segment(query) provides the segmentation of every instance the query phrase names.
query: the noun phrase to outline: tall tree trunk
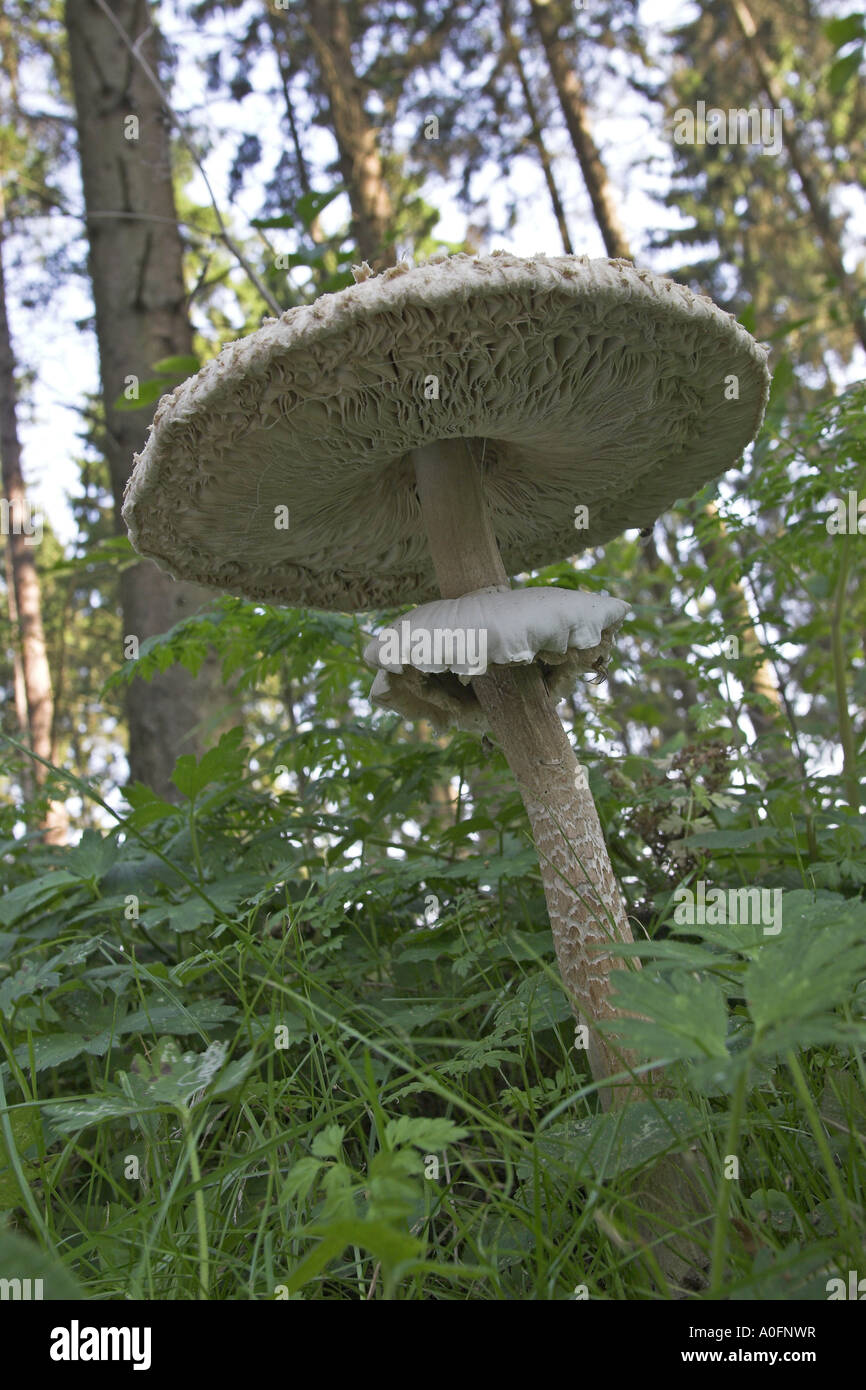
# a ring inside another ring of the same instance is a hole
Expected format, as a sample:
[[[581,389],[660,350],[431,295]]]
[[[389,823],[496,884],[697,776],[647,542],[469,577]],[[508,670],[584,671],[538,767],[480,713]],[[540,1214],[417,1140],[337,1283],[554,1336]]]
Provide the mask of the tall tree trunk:
[[[16,651],[16,707],[21,721],[21,686],[30,748],[37,757],[51,762],[53,711],[52,685],[43,628],[40,582],[35,559],[37,533],[28,534],[31,521],[21,465],[21,452],[17,426],[14,353],[8,321],[4,258],[4,207],[0,195],[0,456],[4,497],[7,504],[7,575],[11,577],[9,596],[9,615]],[[64,844],[69,826],[63,803],[51,802],[42,826],[45,843]],[[37,789],[44,785],[48,769],[40,761],[33,762],[32,783]]]
[[[545,142],[543,127],[523,60],[519,44],[512,27],[508,0],[501,0],[500,15],[502,34],[509,61],[516,71],[530,125],[529,140],[535,149],[542,169],[565,254],[574,254],[566,215],[554,174],[553,163]]]
[[[560,37],[561,13],[555,0],[530,0],[533,21],[542,43],[562,113],[592,205],[595,218],[603,239],[607,256],[613,258],[632,259],[627,239],[620,221],[605,167],[593,137],[582,83],[564,41]]]
[[[631,260],[635,258],[617,212],[616,201],[603,160],[594,142],[583,87],[565,43],[559,36],[561,21],[556,4],[541,0],[530,0],[533,20],[543,44],[554,85],[608,256]],[[783,717],[782,702],[769,664],[764,658],[755,667],[745,694],[745,702],[754,727],[760,735],[771,727],[778,728]],[[744,623],[741,638],[745,656],[760,656],[761,648],[752,624]],[[728,594],[735,601],[737,616],[748,616],[748,606],[741,585],[735,580],[729,584]],[[718,538],[713,544],[713,555],[726,543],[726,535],[720,523]],[[769,698],[777,714],[770,714],[760,701],[759,696]],[[709,508],[707,513],[714,516],[714,508]],[[735,8],[741,5],[741,0],[735,0]]]
[[[862,346],[866,349],[866,316],[863,311],[863,288],[845,268],[834,218],[828,201],[821,190],[800,137],[797,124],[786,121],[784,143],[790,164],[799,182],[827,268],[838,284],[842,305],[848,312],[854,330]],[[745,0],[732,0],[732,9],[736,22],[745,41],[750,62],[764,93],[777,109],[784,110],[784,89],[774,73],[771,61],[760,41],[757,26]]]
[[[29,723],[26,690],[20,644],[17,638],[19,632],[17,606],[15,599],[15,580],[12,559],[11,548],[7,545],[5,549],[5,566],[7,590],[7,611],[12,637],[12,656],[13,666],[14,704],[19,740],[25,744],[29,743]],[[34,786],[32,768],[29,764],[22,768],[22,784],[25,796],[29,798],[33,794]],[[0,399],[2,399],[2,388],[0,388]]]
[[[306,30],[313,46],[330,114],[332,131],[338,147],[339,165],[351,204],[353,231],[360,256],[378,269],[393,265],[396,260],[395,245],[386,238],[393,230],[393,206],[384,175],[376,131],[365,109],[363,84],[356,73],[351,48],[349,12],[344,0],[308,0]]]
[[[165,357],[192,354],[192,340],[183,275],[182,246],[175,208],[168,123],[159,95],[129,45],[154,69],[158,67],[160,38],[147,0],[109,0],[105,8],[96,0],[67,0],[66,14],[98,340],[116,529],[125,532],[119,509],[136,450],[142,447],[153,408],[124,412],[112,408],[132,375],[142,382],[153,377],[153,364]],[[217,658],[211,653],[195,678],[177,666],[147,682],[133,681],[127,693],[130,774],[164,796],[175,796],[169,777],[179,754],[202,751],[234,697],[222,687]],[[197,585],[174,581],[149,561],[142,561],[122,572],[120,586],[125,635],[144,641],[209,604],[213,595]]]
[[[786,760],[790,751],[782,701],[773,670],[755,630],[742,582],[731,576],[722,592],[717,592],[717,601],[722,611],[727,607],[737,628],[744,656],[754,663],[744,691],[744,701],[757,738],[761,740],[775,733],[785,737]],[[704,508],[704,514],[712,524],[714,535],[700,538],[699,547],[709,573],[716,575],[730,544],[727,530],[715,503],[710,501]],[[763,705],[760,696],[768,702],[769,708]]]

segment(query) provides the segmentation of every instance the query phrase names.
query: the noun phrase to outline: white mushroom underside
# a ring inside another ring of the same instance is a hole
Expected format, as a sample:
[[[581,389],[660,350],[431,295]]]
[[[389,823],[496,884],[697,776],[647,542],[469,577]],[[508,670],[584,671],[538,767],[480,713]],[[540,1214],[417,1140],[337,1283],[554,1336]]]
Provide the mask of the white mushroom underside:
[[[416,269],[398,268],[283,315],[223,352],[162,402],[127,491],[124,513],[134,545],[176,575],[261,599],[356,611],[433,598],[437,593],[409,453],[435,440],[465,438],[483,470],[486,502],[507,572],[518,573],[601,543],[630,526],[642,526],[733,464],[758,425],[767,394],[765,352],[733,318],[685,288],[622,262],[571,257],[522,259],[500,252],[486,257],[457,256]],[[575,529],[577,507],[586,507],[587,526]]]
[[[500,666],[539,664],[554,698],[570,690],[580,674],[605,672],[613,636],[628,612],[628,605],[614,598],[564,589],[539,587],[521,590],[483,589],[452,600],[438,600],[411,611],[377,634],[366,647],[363,658],[378,671],[371,692],[371,701],[413,720],[425,717],[439,730],[452,726],[481,732],[487,723],[470,683],[472,676]]]

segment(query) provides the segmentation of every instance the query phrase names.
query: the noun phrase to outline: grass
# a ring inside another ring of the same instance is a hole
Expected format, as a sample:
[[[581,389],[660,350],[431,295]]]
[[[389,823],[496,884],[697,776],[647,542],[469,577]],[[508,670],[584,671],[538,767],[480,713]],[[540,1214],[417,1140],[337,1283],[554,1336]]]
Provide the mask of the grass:
[[[731,1084],[690,1086],[688,1061],[670,1063],[671,1095],[603,1117],[556,977],[533,869],[507,876],[516,848],[507,844],[493,889],[436,878],[433,858],[412,876],[385,860],[378,875],[285,882],[280,903],[249,903],[216,926],[185,932],[182,947],[149,905],[140,924],[122,919],[118,898],[91,881],[27,913],[0,942],[6,960],[0,988],[17,979],[21,990],[4,1010],[5,1090],[0,1158],[0,1205],[6,1222],[51,1252],[91,1299],[566,1300],[670,1299],[683,1291],[660,1273],[669,1242],[689,1237],[710,1267],[709,1298],[826,1298],[827,1280],[857,1268],[864,1248],[864,1101],[861,1058],[849,1048],[818,1044],[769,1056],[756,1029]],[[704,1180],[708,1223],[683,1218],[635,1237],[640,1178],[665,1152],[684,1152]],[[434,928],[419,925],[429,891],[442,899]],[[18,975],[25,961],[42,962],[41,987]]]

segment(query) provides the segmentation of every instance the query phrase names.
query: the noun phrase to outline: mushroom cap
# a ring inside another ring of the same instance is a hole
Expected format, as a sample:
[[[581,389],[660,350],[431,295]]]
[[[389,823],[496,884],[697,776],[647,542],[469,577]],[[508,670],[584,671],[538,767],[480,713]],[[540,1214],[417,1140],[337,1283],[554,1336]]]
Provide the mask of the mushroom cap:
[[[438,595],[409,453],[436,440],[464,438],[483,469],[486,502],[506,570],[510,575],[552,563],[654,520],[677,499],[691,494],[736,462],[760,424],[768,393],[766,351],[728,314],[682,286],[621,261],[580,257],[520,258],[501,252],[479,257],[457,255],[411,269],[404,264],[289,312],[227,348],[159,403],[148,439],[127,487],[123,513],[133,545],[173,575],[267,601],[353,612],[423,601]],[[586,506],[588,525],[576,530],[577,507]]]
[[[470,682],[492,666],[539,664],[551,693],[558,697],[572,688],[579,674],[604,674],[615,633],[630,610],[627,604],[610,596],[550,587],[535,587],[526,589],[486,588],[452,600],[438,600],[415,609],[376,634],[364,650],[364,660],[378,670],[371,692],[371,701],[411,719],[426,718],[439,730],[452,725],[477,732],[486,728],[486,720]]]

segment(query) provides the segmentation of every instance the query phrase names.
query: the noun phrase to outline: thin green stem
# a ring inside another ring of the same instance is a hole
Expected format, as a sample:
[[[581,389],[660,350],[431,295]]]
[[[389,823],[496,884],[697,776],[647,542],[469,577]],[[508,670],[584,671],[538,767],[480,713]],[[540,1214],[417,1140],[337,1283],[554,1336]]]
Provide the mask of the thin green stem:
[[[709,1299],[721,1299],[726,1251],[730,1212],[730,1191],[729,1180],[722,1174],[718,1184],[712,1247]],[[745,1060],[742,1072],[736,1084],[731,1106],[726,1136],[726,1156],[736,1157],[748,1085],[749,1061]]]
[[[842,631],[845,611],[850,553],[850,535],[846,533],[843,537],[840,569],[836,587],[831,628],[832,656],[840,738],[843,756],[843,780],[846,798],[852,811],[857,812],[859,808],[860,796],[859,782],[857,774],[855,741],[848,703],[847,674]]]
[[[209,1296],[209,1254],[206,1212],[202,1187],[202,1176],[192,1129],[191,1113],[184,1107],[180,1107],[178,1112],[180,1117],[186,1144],[190,1170],[194,1185],[194,1201],[198,1238],[199,1260],[199,1298],[206,1300]]]

